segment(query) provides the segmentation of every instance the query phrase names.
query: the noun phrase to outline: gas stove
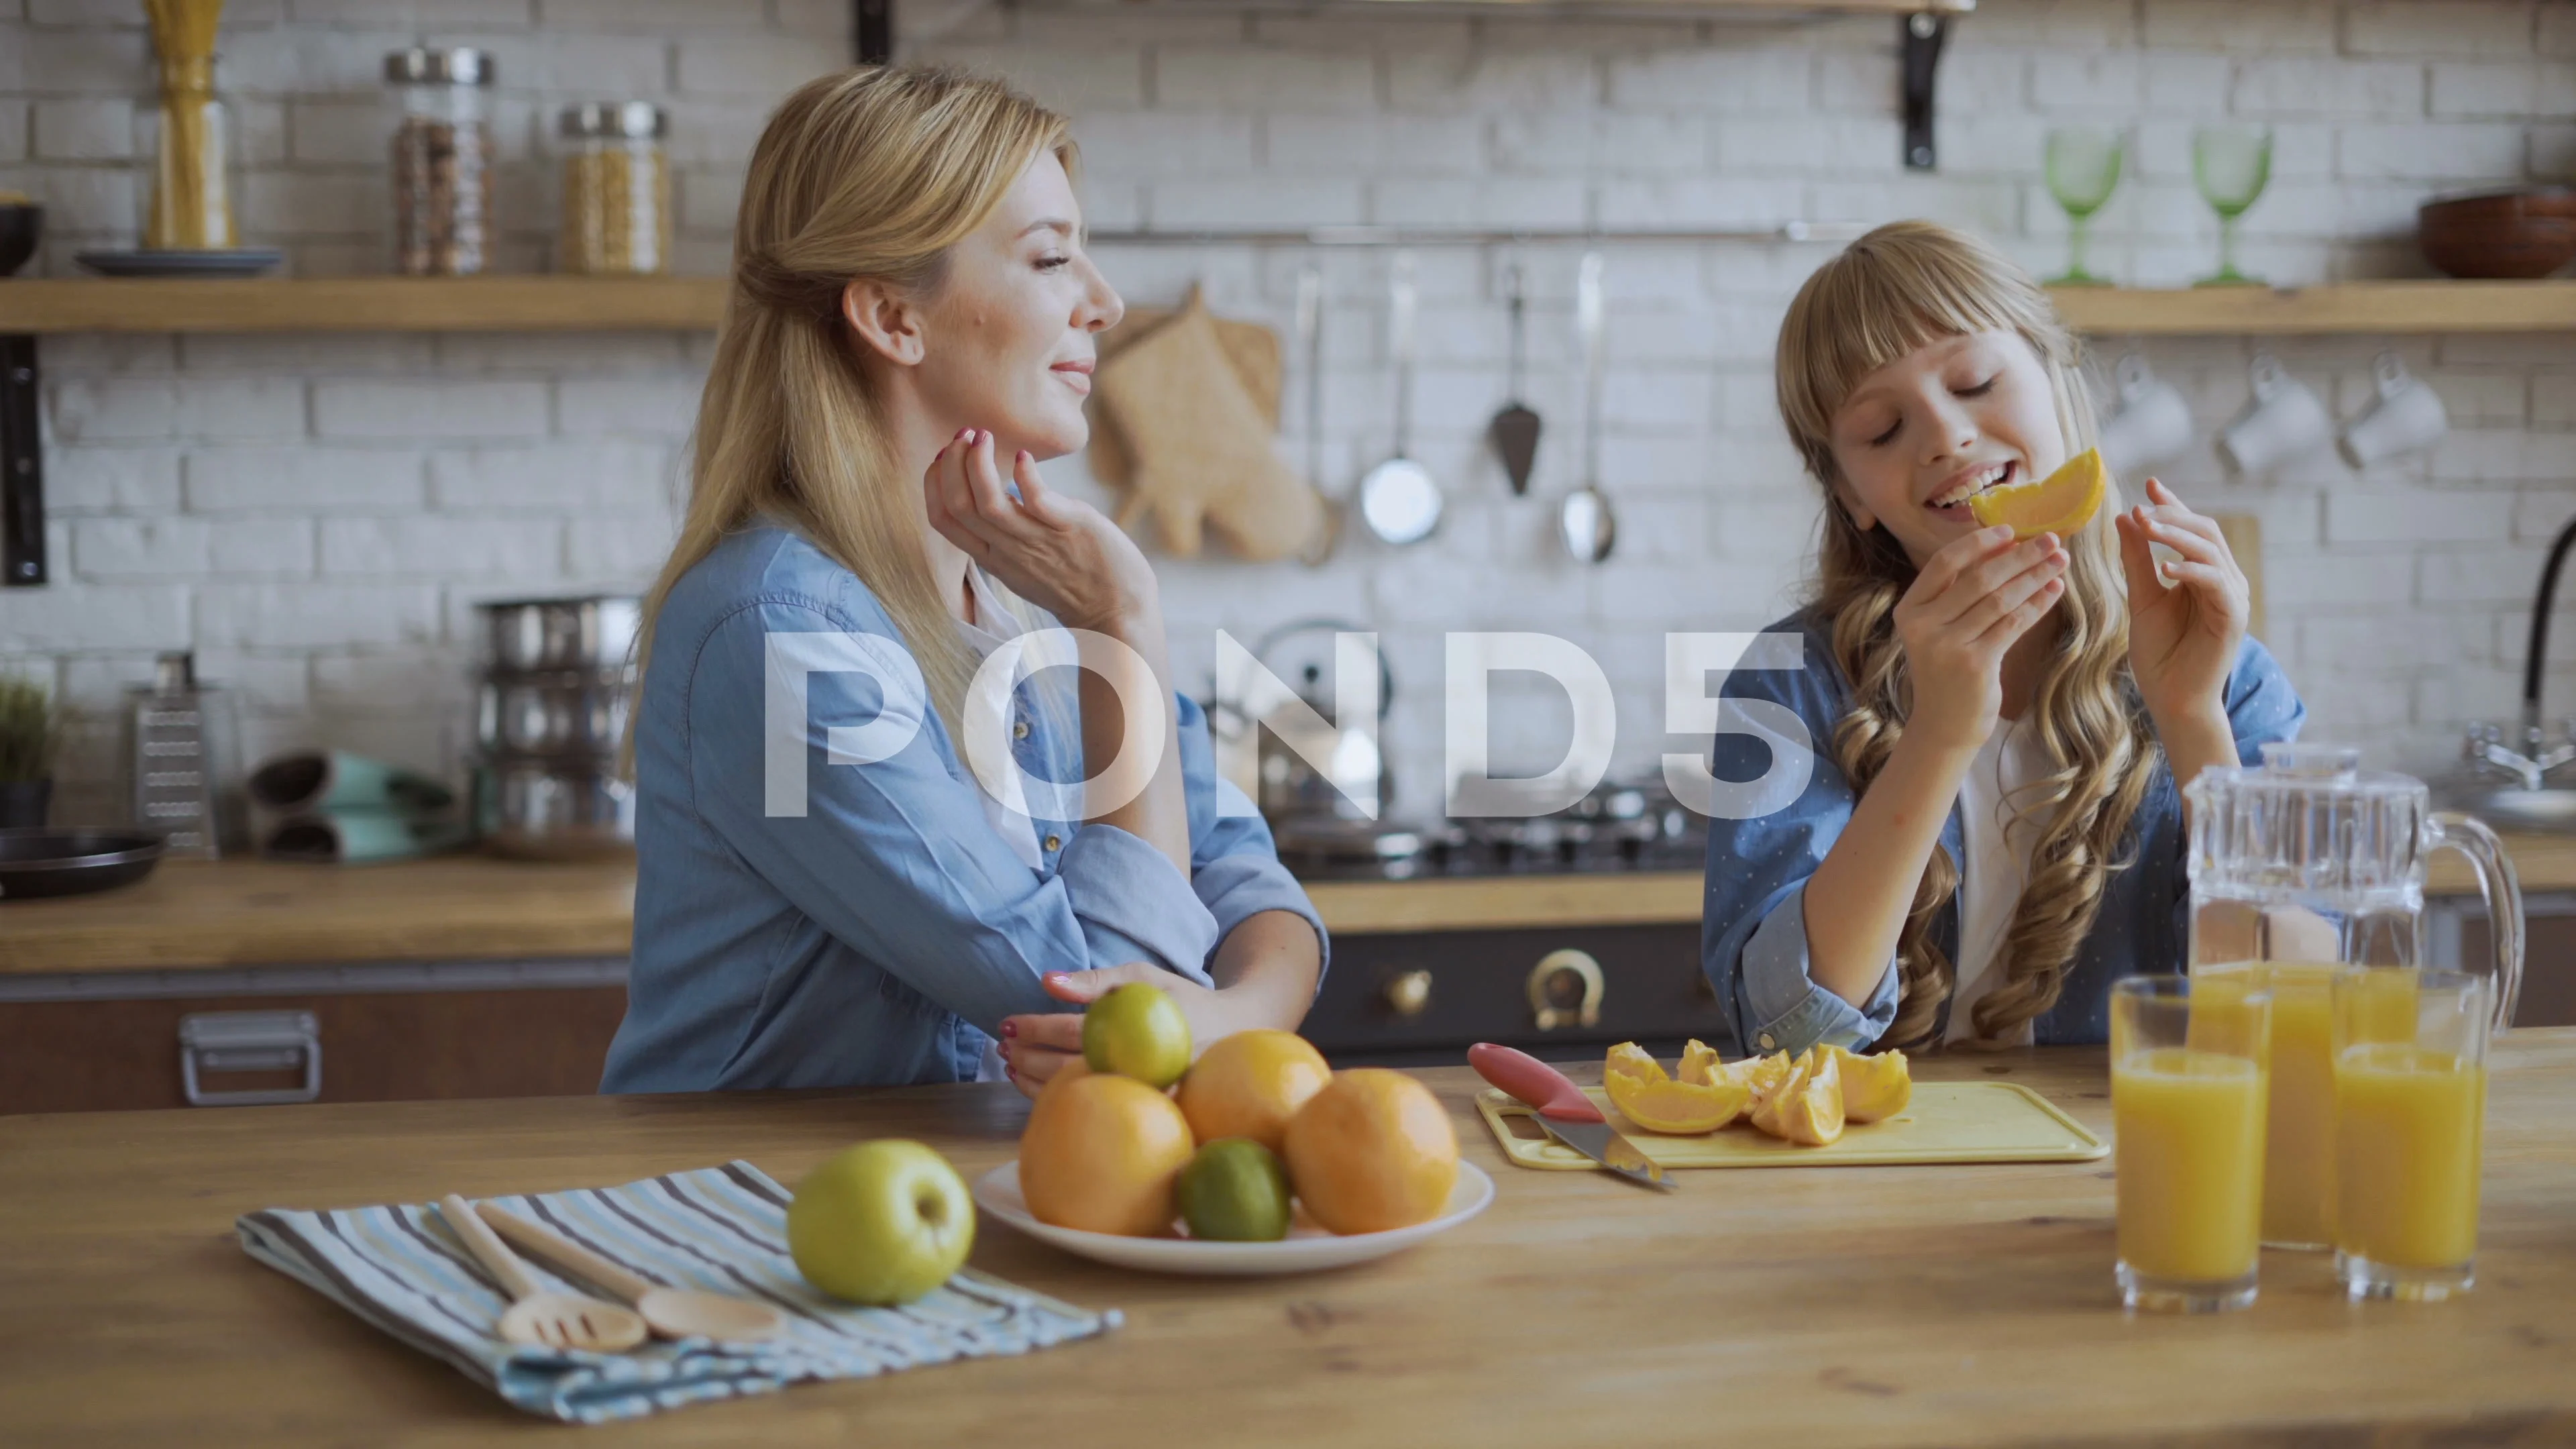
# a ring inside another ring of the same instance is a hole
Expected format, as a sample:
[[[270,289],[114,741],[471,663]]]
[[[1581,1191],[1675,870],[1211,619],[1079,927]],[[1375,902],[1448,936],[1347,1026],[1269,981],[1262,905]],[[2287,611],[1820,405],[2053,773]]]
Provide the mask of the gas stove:
[[[1281,861],[1300,879],[1318,881],[1398,880],[1699,870],[1705,863],[1707,821],[1682,807],[1656,782],[1649,784],[1604,785],[1564,811],[1549,815],[1440,821],[1421,825],[1384,824],[1331,817],[1296,817],[1272,822]]]

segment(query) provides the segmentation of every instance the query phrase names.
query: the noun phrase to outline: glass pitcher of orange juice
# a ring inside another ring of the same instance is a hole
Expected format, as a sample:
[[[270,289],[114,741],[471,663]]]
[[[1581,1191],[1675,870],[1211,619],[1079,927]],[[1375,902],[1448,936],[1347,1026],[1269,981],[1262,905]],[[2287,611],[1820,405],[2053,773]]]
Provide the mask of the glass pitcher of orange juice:
[[[2270,743],[2259,768],[2212,767],[2183,792],[2189,802],[2190,968],[2194,974],[2249,970],[2267,979],[2272,1001],[2269,1099],[2262,1237],[2267,1246],[2324,1248],[2335,1243],[2333,975],[2343,965],[2422,967],[2425,860],[2436,849],[2451,847],[2470,857],[2493,922],[2490,992],[2498,1032],[2512,1017],[2522,972],[2523,914],[2518,882],[2493,832],[2473,817],[2430,810],[2427,785],[2411,776],[2360,771],[2358,749],[2328,744]]]

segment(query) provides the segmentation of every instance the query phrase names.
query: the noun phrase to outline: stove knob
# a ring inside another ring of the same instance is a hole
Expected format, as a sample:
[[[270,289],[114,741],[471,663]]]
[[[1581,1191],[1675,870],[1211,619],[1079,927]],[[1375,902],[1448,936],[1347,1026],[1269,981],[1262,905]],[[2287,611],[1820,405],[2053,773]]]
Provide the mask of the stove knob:
[[[1388,1010],[1398,1017],[1409,1018],[1419,1016],[1430,1004],[1433,985],[1432,973],[1424,969],[1410,969],[1397,974],[1387,980],[1382,987],[1381,997]]]
[[[1569,1026],[1591,1027],[1597,1025],[1605,987],[1603,972],[1596,959],[1584,951],[1569,948],[1552,952],[1541,959],[1528,975],[1526,987],[1536,1029],[1547,1032]]]

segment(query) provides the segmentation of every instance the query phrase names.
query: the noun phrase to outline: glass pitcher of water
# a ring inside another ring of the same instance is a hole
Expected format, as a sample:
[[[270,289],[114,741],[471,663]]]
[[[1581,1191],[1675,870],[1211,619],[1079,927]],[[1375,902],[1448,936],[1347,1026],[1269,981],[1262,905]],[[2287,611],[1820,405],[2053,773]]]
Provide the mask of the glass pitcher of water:
[[[2195,975],[2244,970],[2260,976],[2272,992],[2271,1091],[2262,1239],[2275,1247],[2324,1247],[2332,1242],[2333,1077],[2331,980],[2342,965],[2422,967],[2426,858],[2438,848],[2455,848],[2471,858],[2490,917],[2493,958],[2484,981],[2497,1032],[2510,1021],[2518,998],[2523,962],[2524,918],[2517,878],[2493,831],[2472,816],[2430,810],[2427,785],[2409,776],[2360,771],[2358,749],[2324,744],[2270,743],[2260,768],[2212,767],[2189,784],[2190,969]]]

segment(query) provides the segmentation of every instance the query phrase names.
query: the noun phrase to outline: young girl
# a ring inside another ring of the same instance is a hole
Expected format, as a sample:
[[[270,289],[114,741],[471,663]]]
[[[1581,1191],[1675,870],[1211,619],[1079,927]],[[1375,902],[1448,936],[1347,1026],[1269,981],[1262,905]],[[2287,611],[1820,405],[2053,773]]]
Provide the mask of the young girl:
[[[2010,528],[1980,528],[1967,502],[1979,490],[2043,477],[2094,442],[2094,424],[2069,333],[2029,275],[1984,243],[1926,222],[1876,229],[1816,272],[1793,301],[1779,337],[1776,384],[1784,422],[1827,497],[1813,602],[1772,628],[1804,637],[1805,669],[1737,672],[1723,694],[1787,707],[1804,725],[1816,755],[1811,780],[1793,805],[1763,818],[1713,823],[1703,959],[1745,1051],[1800,1051],[1818,1043],[1905,1048],[2102,1041],[2110,983],[2124,974],[2180,970],[2185,950],[2184,808],[2176,786],[2209,765],[2257,761],[2262,742],[2294,738],[2305,711],[2271,656],[2245,633],[2249,589],[2216,524],[2150,478],[2144,505],[2122,508],[2117,494],[2072,536],[2013,541]],[[1723,734],[1714,761],[1720,779],[1758,778],[1772,763],[1758,735]],[[2151,544],[2175,554],[2160,571]]]

